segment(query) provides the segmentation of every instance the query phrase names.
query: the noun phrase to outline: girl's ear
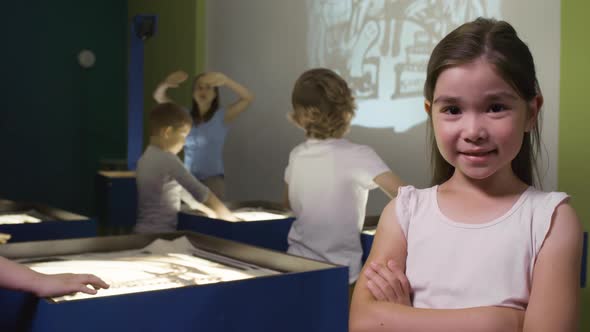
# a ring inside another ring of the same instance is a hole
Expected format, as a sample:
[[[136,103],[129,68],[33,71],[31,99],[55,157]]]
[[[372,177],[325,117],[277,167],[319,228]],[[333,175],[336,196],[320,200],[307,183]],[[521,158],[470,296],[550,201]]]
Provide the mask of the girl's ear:
[[[537,94],[528,104],[528,105],[529,112],[525,128],[525,132],[530,132],[536,125],[538,120],[538,116],[541,108],[543,104],[544,100],[543,96],[541,94]]]
[[[426,100],[424,102],[424,109],[426,113],[427,113],[429,117],[430,116],[432,115],[431,113],[432,109],[431,111],[431,106],[432,106],[430,101]]]

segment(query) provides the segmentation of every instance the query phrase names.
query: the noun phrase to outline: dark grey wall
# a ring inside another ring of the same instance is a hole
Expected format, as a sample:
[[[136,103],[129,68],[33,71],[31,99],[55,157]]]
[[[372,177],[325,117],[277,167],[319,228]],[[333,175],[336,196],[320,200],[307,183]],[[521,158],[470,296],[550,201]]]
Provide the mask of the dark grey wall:
[[[17,200],[36,201],[77,212],[93,214],[94,177],[100,158],[124,158],[126,147],[126,73],[127,51],[127,2],[118,0],[84,1],[60,0],[56,1],[30,1],[6,2],[2,4],[4,39],[1,53],[2,81],[2,105],[0,109],[0,197]],[[82,69],[77,63],[77,53],[83,49],[91,49],[96,55],[96,65],[90,69]]]

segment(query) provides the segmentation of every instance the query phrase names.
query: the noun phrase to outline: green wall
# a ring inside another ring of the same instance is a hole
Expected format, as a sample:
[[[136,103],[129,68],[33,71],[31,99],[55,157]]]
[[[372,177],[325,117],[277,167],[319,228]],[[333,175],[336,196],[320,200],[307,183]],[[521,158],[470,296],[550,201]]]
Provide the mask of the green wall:
[[[0,121],[0,139],[3,159],[0,165],[0,197],[22,201],[36,201],[84,214],[93,214],[94,177],[100,158],[125,158],[126,102],[126,3],[119,0],[85,1],[61,0],[56,1],[10,1],[2,3],[4,27],[10,27],[11,31],[4,31],[2,57],[3,100]],[[95,67],[83,70],[77,63],[77,53],[84,48],[93,50],[96,55]]]
[[[582,0],[563,0],[562,5],[562,25],[561,40],[562,44],[561,59],[560,105],[559,168],[558,172],[560,189],[565,190],[573,196],[572,202],[586,229],[590,227],[590,205],[586,204],[590,196],[590,187],[588,179],[590,160],[590,131],[588,127],[590,123],[590,101],[588,97],[588,81],[590,77],[590,40],[587,33],[590,29],[590,22],[587,18],[587,14],[590,10],[590,2]]]
[[[184,70],[192,76],[202,70],[205,62],[204,56],[205,52],[205,0],[184,0],[164,1],[142,0],[128,0],[128,23],[137,14],[152,14],[157,15],[157,31],[154,37],[146,41],[144,55],[144,110],[146,114],[156,105],[151,95],[157,84],[166,77],[168,73],[180,69]],[[181,105],[190,106],[191,94],[191,80],[189,79],[177,89],[171,90],[169,94],[171,98]],[[147,123],[144,121],[144,146],[147,142]],[[144,116],[144,120],[148,117]]]
[[[562,0],[561,22],[561,65],[559,143],[559,153],[558,176],[559,189],[572,195],[572,202],[584,226],[585,231],[590,230],[590,182],[589,178],[590,162],[590,131],[588,127],[590,123],[590,100],[588,96],[588,81],[590,77],[590,40],[588,36],[590,25],[587,15],[590,11],[590,2],[583,0]],[[590,288],[582,289],[582,319],[580,331],[590,331]]]

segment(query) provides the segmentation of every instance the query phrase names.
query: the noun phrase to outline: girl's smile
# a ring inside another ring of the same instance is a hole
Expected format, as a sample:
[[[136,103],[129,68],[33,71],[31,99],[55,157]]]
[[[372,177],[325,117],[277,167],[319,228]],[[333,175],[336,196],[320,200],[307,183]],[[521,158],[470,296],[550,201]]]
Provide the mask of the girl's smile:
[[[492,149],[490,150],[481,150],[459,151],[458,154],[468,162],[475,164],[484,164],[490,162],[491,158],[497,156],[497,149]]]

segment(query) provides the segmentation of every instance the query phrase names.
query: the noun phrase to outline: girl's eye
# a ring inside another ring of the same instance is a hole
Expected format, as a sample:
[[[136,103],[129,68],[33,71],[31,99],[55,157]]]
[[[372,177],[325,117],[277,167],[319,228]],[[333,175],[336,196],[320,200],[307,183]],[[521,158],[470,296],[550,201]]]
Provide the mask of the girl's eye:
[[[498,104],[494,104],[490,106],[489,111],[493,113],[496,113],[501,112],[506,110],[506,107],[504,105]]]
[[[448,106],[443,109],[443,113],[451,114],[452,115],[456,115],[460,114],[460,110],[459,107],[455,106]]]

